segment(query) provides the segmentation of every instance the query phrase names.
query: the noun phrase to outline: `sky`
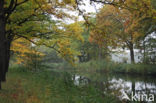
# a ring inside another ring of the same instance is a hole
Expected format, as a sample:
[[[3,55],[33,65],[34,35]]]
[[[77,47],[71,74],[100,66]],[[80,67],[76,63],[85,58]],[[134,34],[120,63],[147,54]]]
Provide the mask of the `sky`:
[[[98,12],[98,11],[102,6],[103,5],[93,3],[91,4],[90,5],[90,0],[83,0],[83,1],[85,5],[83,5],[79,6],[80,9],[86,11],[83,13],[87,14],[85,13],[94,13]],[[79,17],[79,21],[80,21],[84,20],[82,16],[80,15],[78,15],[78,12],[77,14]]]
[[[84,14],[91,13],[95,13],[103,6],[99,4],[94,5],[96,4],[90,4],[90,0],[83,0],[83,1],[85,5],[82,5],[78,7],[85,12],[84,13]],[[71,15],[78,17],[78,21],[83,21],[84,20],[82,16],[78,14],[80,13],[77,11],[68,11],[66,10],[64,11]],[[62,21],[67,24],[74,23],[74,20],[69,19],[66,19]],[[53,17],[51,18],[57,20],[57,18]]]

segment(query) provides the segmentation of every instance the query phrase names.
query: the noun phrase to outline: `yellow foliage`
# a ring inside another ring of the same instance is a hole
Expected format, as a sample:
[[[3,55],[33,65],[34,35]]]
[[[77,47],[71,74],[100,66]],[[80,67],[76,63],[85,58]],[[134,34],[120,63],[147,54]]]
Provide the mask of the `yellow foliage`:
[[[33,49],[32,48],[32,44],[30,42],[23,38],[19,38],[19,39],[14,40],[12,44],[11,49],[16,55],[16,63],[18,64],[22,64],[27,65],[27,61],[31,62],[33,60],[28,56],[31,55],[39,55],[41,57],[45,56],[44,55],[44,54]],[[39,60],[42,58],[37,58],[35,59]]]

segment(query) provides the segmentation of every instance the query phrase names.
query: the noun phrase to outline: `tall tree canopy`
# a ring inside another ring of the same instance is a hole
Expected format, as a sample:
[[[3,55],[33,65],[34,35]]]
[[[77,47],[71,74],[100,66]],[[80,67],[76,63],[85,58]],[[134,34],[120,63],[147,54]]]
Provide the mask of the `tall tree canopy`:
[[[67,26],[63,24],[58,22],[57,20],[53,20],[54,17],[60,19],[68,18],[72,18],[69,14],[65,13],[65,10],[74,10],[74,8],[75,2],[71,0],[62,0],[64,1],[56,0],[5,0],[1,0],[0,3],[0,68],[0,89],[1,87],[1,82],[6,80],[6,72],[8,71],[10,55],[10,49],[12,41],[13,41],[19,38],[23,38],[36,45],[44,45],[51,48],[55,49],[62,57],[68,60],[73,61],[73,53],[71,48],[70,50],[70,43],[73,39],[77,39],[80,40],[81,38],[79,35],[81,34],[81,30],[80,26],[76,25],[72,26]],[[69,32],[72,31],[71,33]],[[69,55],[71,56],[66,56]]]
[[[96,16],[96,22],[95,26],[92,30],[91,32],[90,39],[91,42],[95,42],[99,45],[108,47],[108,46],[112,47],[116,47],[118,46],[123,47],[127,47],[130,51],[131,63],[135,62],[134,57],[134,46],[136,45],[140,38],[144,37],[148,34],[156,30],[155,25],[156,24],[155,19],[156,12],[152,5],[151,4],[150,0],[144,1],[128,0],[124,2],[117,6],[105,5]]]

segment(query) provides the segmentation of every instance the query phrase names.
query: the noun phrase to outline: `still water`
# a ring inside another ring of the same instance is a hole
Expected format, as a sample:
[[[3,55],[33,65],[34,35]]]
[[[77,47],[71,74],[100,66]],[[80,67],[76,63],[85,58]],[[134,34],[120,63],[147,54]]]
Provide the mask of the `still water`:
[[[94,84],[96,88],[100,89],[104,94],[109,92],[110,93],[116,96],[122,101],[126,93],[126,96],[128,96],[129,101],[145,101],[143,102],[138,102],[141,103],[156,103],[155,96],[156,98],[156,77],[148,76],[129,75],[121,74],[110,74],[98,73],[90,74],[92,73],[82,74],[81,75],[76,73],[72,75],[72,80],[73,80],[75,85],[79,86],[84,85]]]

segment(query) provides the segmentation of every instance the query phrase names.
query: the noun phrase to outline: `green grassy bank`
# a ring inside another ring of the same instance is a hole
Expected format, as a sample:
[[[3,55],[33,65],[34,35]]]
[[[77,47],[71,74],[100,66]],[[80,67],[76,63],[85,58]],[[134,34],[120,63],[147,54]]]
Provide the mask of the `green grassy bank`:
[[[78,64],[76,68],[78,68],[78,70],[82,71],[91,72],[89,71],[93,72],[96,71],[96,72],[100,71],[98,72],[111,73],[117,73],[132,74],[147,75],[156,75],[156,65],[152,64],[132,64],[122,63],[108,62],[104,60],[100,60],[102,61],[92,61],[81,63]]]
[[[29,71],[23,68],[16,67],[14,68],[10,68],[8,73],[7,76],[7,80],[6,82],[2,84],[2,89],[0,92],[0,103],[109,103],[120,103],[120,102],[116,100],[116,98],[109,94],[105,95],[104,96],[103,92],[96,88],[92,85],[82,85],[80,86],[74,85],[74,81],[71,79],[71,75],[67,73],[60,73],[49,71],[42,70],[42,71],[35,72]]]

